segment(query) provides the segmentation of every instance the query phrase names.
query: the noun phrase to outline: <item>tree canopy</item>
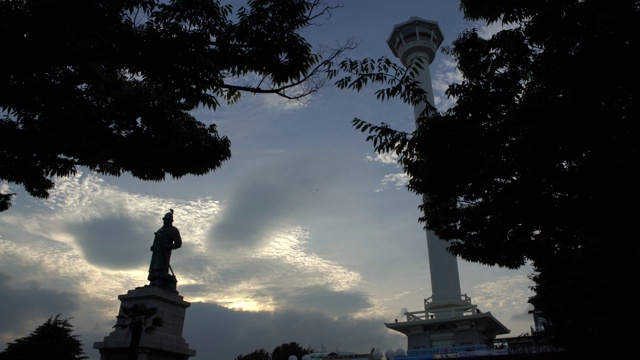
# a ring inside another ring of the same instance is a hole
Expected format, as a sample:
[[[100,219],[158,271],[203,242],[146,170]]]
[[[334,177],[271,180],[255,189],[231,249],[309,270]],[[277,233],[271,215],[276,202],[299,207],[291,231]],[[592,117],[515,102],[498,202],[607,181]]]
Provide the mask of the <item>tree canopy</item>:
[[[301,360],[304,355],[312,353],[314,350],[311,348],[303,348],[298,342],[291,342],[287,343],[284,343],[275,347],[271,353],[264,349],[258,349],[246,355],[238,355],[234,360],[288,360],[291,355],[296,356],[297,360]]]
[[[277,94],[288,99],[301,99],[323,87],[330,61],[354,45],[349,41],[335,49],[323,49],[316,53],[299,33],[321,16],[328,15],[336,7],[321,5],[321,0],[248,0],[247,5],[235,9],[216,0],[17,0],[0,2],[0,40],[4,49],[0,69],[0,180],[22,186],[32,197],[47,198],[56,178],[72,175],[82,166],[98,173],[117,176],[128,173],[141,180],[161,181],[167,176],[203,175],[216,169],[231,156],[230,139],[217,133],[216,124],[197,120],[190,112],[200,107],[215,109],[224,101],[230,104],[238,101],[242,92]],[[15,193],[0,193],[0,211],[8,209]]]
[[[29,335],[23,338],[17,339],[13,342],[7,344],[7,348],[0,354],[0,359],[5,360],[21,359],[40,360],[77,360],[88,359],[82,348],[82,344],[77,335],[72,334],[74,330],[70,322],[70,318],[66,319],[60,319],[60,313],[54,318],[50,318],[43,324],[39,326]]]
[[[295,342],[291,342],[289,343],[284,343],[275,347],[271,354],[271,360],[289,360],[289,357],[293,355],[299,360],[302,360],[303,356],[314,351],[310,348],[304,349],[299,343]]]
[[[548,322],[547,328],[557,343],[575,351],[606,352],[616,341],[619,320],[634,322],[639,316],[623,308],[624,289],[635,281],[635,274],[620,269],[621,263],[635,261],[640,253],[630,210],[638,197],[633,167],[638,158],[638,129],[640,117],[640,72],[634,56],[640,44],[640,8],[637,1],[568,0],[564,1],[483,1],[461,0],[461,9],[467,19],[502,23],[504,27],[492,36],[483,39],[475,28],[463,32],[444,52],[455,59],[465,80],[449,86],[446,94],[457,101],[455,106],[442,113],[426,112],[417,121],[416,130],[410,134],[396,131],[384,123],[378,126],[355,118],[355,127],[369,133],[368,139],[379,152],[395,152],[410,180],[407,188],[423,197],[421,221],[447,243],[451,252],[468,261],[517,269],[528,262],[532,265],[535,296],[530,301]],[[401,96],[409,103],[424,95],[412,84],[410,74],[385,64],[373,76],[360,68],[364,62],[344,63],[342,67],[356,76],[338,86],[359,90],[367,81],[391,84],[378,93],[378,97]]]
[[[269,352],[265,349],[261,348],[261,349],[254,350],[254,351],[248,354],[244,355],[239,355],[234,359],[237,360],[270,360],[270,356]]]

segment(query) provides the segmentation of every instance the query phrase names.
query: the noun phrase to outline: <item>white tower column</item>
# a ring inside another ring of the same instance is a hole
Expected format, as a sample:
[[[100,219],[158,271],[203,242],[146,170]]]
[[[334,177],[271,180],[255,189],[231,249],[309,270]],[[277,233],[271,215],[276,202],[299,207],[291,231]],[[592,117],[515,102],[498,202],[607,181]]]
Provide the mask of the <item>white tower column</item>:
[[[431,297],[424,300],[424,311],[405,312],[406,321],[389,323],[384,324],[389,328],[407,335],[407,355],[419,359],[433,359],[436,354],[441,354],[444,350],[466,355],[468,350],[488,349],[487,342],[493,340],[497,335],[509,333],[509,330],[488,312],[480,312],[468,296],[461,294],[457,258],[446,250],[448,243],[438,238],[433,231],[426,231],[427,244],[432,293]],[[393,52],[407,68],[414,70],[414,79],[427,94],[427,101],[434,106],[434,100],[429,65],[433,62],[437,50],[444,38],[437,22],[411,17],[409,21],[396,25],[387,42]],[[426,103],[414,107],[416,121],[426,107]],[[422,60],[422,70],[413,66],[418,58]]]
[[[393,52],[407,68],[413,67],[417,60],[421,58],[422,68],[414,67],[416,74],[414,78],[426,93],[430,105],[435,106],[429,65],[433,62],[436,52],[444,37],[436,22],[413,17],[408,21],[395,26],[387,42]],[[447,243],[438,238],[432,231],[427,231],[427,243],[432,293],[430,308],[437,308],[454,304],[460,305],[462,298],[458,269],[457,258],[446,250]],[[426,104],[420,104],[414,107],[414,114],[416,121],[426,107]]]

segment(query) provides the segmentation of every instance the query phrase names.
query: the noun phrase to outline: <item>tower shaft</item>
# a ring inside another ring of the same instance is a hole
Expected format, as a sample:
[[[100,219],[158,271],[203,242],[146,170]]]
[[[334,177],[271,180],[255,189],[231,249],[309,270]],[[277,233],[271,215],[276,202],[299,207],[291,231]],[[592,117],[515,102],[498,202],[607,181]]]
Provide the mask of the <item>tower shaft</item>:
[[[436,51],[444,38],[436,22],[421,19],[413,16],[409,21],[396,26],[391,36],[387,41],[395,56],[399,57],[404,66],[408,68],[413,67],[414,79],[425,93],[431,106],[435,106],[430,70],[429,66],[435,58]],[[434,232],[428,230],[426,234],[432,293],[430,306],[437,308],[445,307],[449,305],[461,305],[462,293],[461,293],[457,258],[446,249],[447,243],[438,238]],[[414,119],[418,119],[426,108],[426,104],[422,103],[414,106]],[[418,62],[422,63],[420,67],[413,66]]]
[[[431,360],[434,354],[445,348],[463,351],[483,349],[487,347],[486,343],[499,335],[509,333],[508,329],[492,316],[490,312],[482,313],[471,303],[471,299],[461,292],[457,258],[447,250],[447,243],[437,237],[433,231],[427,229],[426,233],[432,296],[424,300],[424,311],[406,312],[406,321],[389,323],[384,324],[389,328],[407,335],[407,355]],[[395,26],[387,42],[395,56],[401,60],[404,66],[411,69],[414,79],[426,93],[427,99],[431,106],[435,106],[429,65],[433,62],[437,50],[444,38],[437,22],[411,17],[408,21]],[[428,104],[423,103],[414,107],[414,115],[417,122]],[[420,60],[421,66],[413,66]]]

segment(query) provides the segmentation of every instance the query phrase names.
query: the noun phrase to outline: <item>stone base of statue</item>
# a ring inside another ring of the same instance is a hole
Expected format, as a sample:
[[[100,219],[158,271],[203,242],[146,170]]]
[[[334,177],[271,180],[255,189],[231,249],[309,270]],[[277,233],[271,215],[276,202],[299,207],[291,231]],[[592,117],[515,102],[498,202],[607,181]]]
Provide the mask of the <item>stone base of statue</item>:
[[[148,308],[158,308],[157,316],[162,317],[163,325],[159,327],[151,334],[142,334],[138,351],[138,360],[186,360],[190,357],[195,356],[196,351],[191,349],[182,336],[186,310],[190,305],[174,290],[176,286],[167,288],[147,285],[130,291],[125,295],[119,295],[118,298],[121,302],[121,307],[118,315],[122,316],[122,306],[130,307],[135,304],[144,304]],[[98,349],[101,355],[100,360],[126,360],[128,354],[132,334],[129,329],[123,329],[118,327],[100,342],[95,342],[93,348]],[[119,318],[117,324],[124,320]]]

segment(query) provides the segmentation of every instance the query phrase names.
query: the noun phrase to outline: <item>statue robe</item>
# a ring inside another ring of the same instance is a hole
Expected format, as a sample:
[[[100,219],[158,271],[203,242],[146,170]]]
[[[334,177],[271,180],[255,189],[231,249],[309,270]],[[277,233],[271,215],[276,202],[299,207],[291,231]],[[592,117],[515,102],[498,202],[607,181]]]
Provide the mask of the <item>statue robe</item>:
[[[182,244],[182,240],[179,231],[176,227],[171,225],[167,226],[164,226],[156,232],[153,244],[151,247],[152,252],[152,257],[149,269],[148,279],[151,283],[151,285],[166,286],[169,275],[171,253],[173,249],[181,248]]]

